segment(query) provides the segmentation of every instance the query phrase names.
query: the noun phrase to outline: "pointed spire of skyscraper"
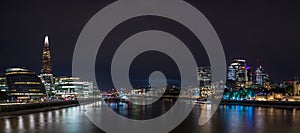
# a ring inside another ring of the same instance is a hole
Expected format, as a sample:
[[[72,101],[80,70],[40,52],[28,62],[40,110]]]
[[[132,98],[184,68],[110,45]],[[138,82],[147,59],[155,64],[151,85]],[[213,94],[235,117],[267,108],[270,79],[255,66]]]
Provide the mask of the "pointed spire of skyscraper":
[[[49,41],[48,36],[45,36],[44,45],[45,47],[49,47]]]
[[[44,45],[42,56],[42,64],[41,73],[44,74],[51,74],[52,72],[51,58],[50,53],[49,44],[49,40],[48,36],[45,36]]]

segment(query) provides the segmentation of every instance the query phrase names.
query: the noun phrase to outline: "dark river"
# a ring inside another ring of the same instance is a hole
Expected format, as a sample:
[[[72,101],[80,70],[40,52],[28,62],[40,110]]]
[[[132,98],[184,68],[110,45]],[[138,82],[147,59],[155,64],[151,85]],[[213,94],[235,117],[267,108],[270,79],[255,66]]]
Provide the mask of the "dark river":
[[[185,121],[172,131],[172,133],[246,133],[281,133],[300,132],[300,110],[292,109],[282,109],[246,106],[228,105],[220,105],[218,109],[210,120],[204,126],[197,126],[198,118],[202,105],[196,105],[190,114],[185,120]],[[85,110],[84,111],[85,106],[81,106],[73,107],[57,110],[31,114],[18,116],[2,117],[0,119],[0,132],[15,133],[50,133],[54,132],[59,133],[63,132],[70,133],[86,133],[103,132],[88,119],[84,114]],[[129,106],[131,107],[123,106],[118,107],[116,104],[110,104],[111,108],[123,116],[132,118],[133,119],[148,119],[162,113],[172,106],[169,101],[165,102],[162,102],[162,107],[151,108],[151,114],[143,113],[144,111],[148,113],[150,108]],[[97,104],[93,106],[101,106],[101,102]]]

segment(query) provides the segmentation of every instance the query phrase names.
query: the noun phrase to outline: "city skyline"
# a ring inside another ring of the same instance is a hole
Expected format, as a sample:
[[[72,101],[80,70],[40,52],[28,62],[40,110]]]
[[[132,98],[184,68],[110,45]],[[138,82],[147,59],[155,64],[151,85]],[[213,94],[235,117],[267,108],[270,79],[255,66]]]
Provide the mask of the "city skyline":
[[[41,72],[39,72],[33,71],[37,74],[41,74],[45,73],[50,74],[52,73],[52,67],[50,53],[52,53],[52,52],[49,47],[49,36],[45,35],[43,44],[41,60],[42,60],[42,62],[40,66],[41,70]],[[246,67],[250,67],[252,71],[249,72],[255,72],[256,68],[258,69],[258,68],[262,69],[262,65],[254,66],[251,64],[246,63],[248,60],[242,57],[234,58],[230,57],[230,61],[228,61],[227,62],[227,69],[231,69],[230,68],[231,66],[231,63],[230,62],[234,61],[236,59],[240,60],[244,60]],[[18,65],[20,66],[12,66],[4,69],[0,74],[4,74],[5,70],[16,67],[18,67],[31,68],[27,66]],[[230,78],[228,75],[230,73],[229,70],[227,70],[227,79]],[[73,76],[71,75],[61,75],[59,74],[55,76]],[[263,59],[257,59],[257,62],[262,62]],[[288,81],[288,79],[280,81],[280,82],[284,81]],[[298,75],[294,77],[294,80],[297,76],[298,77]],[[203,65],[206,66],[210,66],[208,65]],[[202,66],[197,66],[200,67],[204,67]],[[47,57],[48,56],[50,57]]]
[[[129,0],[125,1],[97,0],[90,1],[78,0],[39,0],[21,1],[11,0],[0,3],[0,47],[0,132],[111,132],[115,133],[124,132],[136,133],[145,132],[197,133],[202,132],[248,133],[265,132],[277,132],[298,133],[300,129],[300,61],[299,57],[300,45],[299,37],[300,33],[300,1],[266,0],[261,1],[249,0]]]
[[[227,64],[229,63],[231,58],[244,58],[255,68],[261,65],[267,70],[271,77],[271,80],[276,82],[287,80],[293,80],[295,76],[300,75],[297,52],[299,48],[297,36],[300,30],[300,27],[297,25],[300,21],[296,2],[292,4],[279,3],[274,0],[272,4],[267,1],[261,2],[249,1],[245,1],[238,3],[218,1],[187,1],[199,8],[212,24],[216,30],[223,45],[226,54]],[[79,8],[83,2],[79,1],[69,2],[63,1],[60,6],[49,1],[45,4],[35,1],[33,2],[26,2],[21,6],[12,2],[5,2],[1,15],[4,19],[1,22],[1,37],[0,42],[2,47],[0,53],[3,58],[0,68],[2,72],[7,68],[17,66],[24,66],[39,74],[41,63],[40,61],[42,52],[44,35],[50,35],[50,44],[53,68],[53,73],[58,76],[65,75],[71,76],[72,56],[78,35],[85,24],[96,12],[111,2],[108,1],[85,3],[89,8]],[[164,26],[169,20],[162,20],[159,18],[155,20],[149,20],[153,18],[143,18],[138,22],[131,24],[131,28],[136,25],[135,30],[139,30],[142,26],[146,25],[159,28],[159,24],[149,24],[154,22],[156,23],[161,22]],[[200,50],[195,51],[197,60],[200,60],[198,66],[202,66],[209,65],[204,49],[200,47]],[[115,31],[116,37],[108,39],[111,45],[117,41],[112,40],[117,37],[121,38],[125,36],[128,29],[123,27]],[[179,27],[175,24],[171,24],[164,29],[169,30],[173,27]],[[174,34],[182,34],[188,31],[184,30],[179,30]],[[192,38],[191,41],[186,43],[197,44]],[[257,59],[263,59],[263,62],[258,62]],[[72,6],[68,7],[65,6],[72,3]],[[190,38],[186,37],[183,39],[187,40]],[[61,13],[62,9],[65,13]],[[11,52],[12,48],[14,52]]]

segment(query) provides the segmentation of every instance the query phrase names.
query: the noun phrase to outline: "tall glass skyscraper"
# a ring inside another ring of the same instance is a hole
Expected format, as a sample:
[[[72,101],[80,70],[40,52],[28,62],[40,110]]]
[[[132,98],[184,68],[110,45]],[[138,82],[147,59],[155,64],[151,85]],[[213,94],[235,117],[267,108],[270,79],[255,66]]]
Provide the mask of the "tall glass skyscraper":
[[[42,81],[45,86],[46,92],[48,97],[55,93],[54,88],[54,77],[52,73],[52,69],[51,58],[49,44],[49,40],[48,36],[46,36],[44,42],[44,46],[42,54],[42,61],[41,74],[38,76],[40,77]]]
[[[48,36],[46,36],[44,42],[44,46],[42,56],[42,64],[41,73],[44,74],[50,74],[52,73],[52,69],[51,58],[49,46],[49,40]]]

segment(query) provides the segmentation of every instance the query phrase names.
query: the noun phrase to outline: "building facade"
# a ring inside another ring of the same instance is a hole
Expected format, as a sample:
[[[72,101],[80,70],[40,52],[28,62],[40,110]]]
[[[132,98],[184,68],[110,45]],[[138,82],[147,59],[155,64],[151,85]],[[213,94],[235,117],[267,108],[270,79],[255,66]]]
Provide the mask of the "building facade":
[[[55,93],[57,97],[63,97],[61,98],[72,97],[87,97],[92,94],[93,94],[93,82],[91,81],[86,81],[79,79],[81,78],[75,77],[56,77],[55,80]]]
[[[232,66],[235,70],[235,77],[236,81],[235,79],[236,82],[245,83],[247,81],[248,81],[247,73],[246,64],[246,60],[244,59],[233,59],[231,65],[229,66]]]
[[[6,70],[5,76],[8,88],[8,93],[11,98],[11,100],[25,100],[38,99],[45,96],[45,89],[44,85],[39,77],[33,72],[25,68],[10,68]]]
[[[246,64],[246,60],[244,59],[238,58],[234,58],[231,63],[228,67],[227,72],[227,84],[226,82],[227,87],[232,88],[247,88],[252,86],[253,82],[255,83],[255,78],[252,71],[252,67]]]

